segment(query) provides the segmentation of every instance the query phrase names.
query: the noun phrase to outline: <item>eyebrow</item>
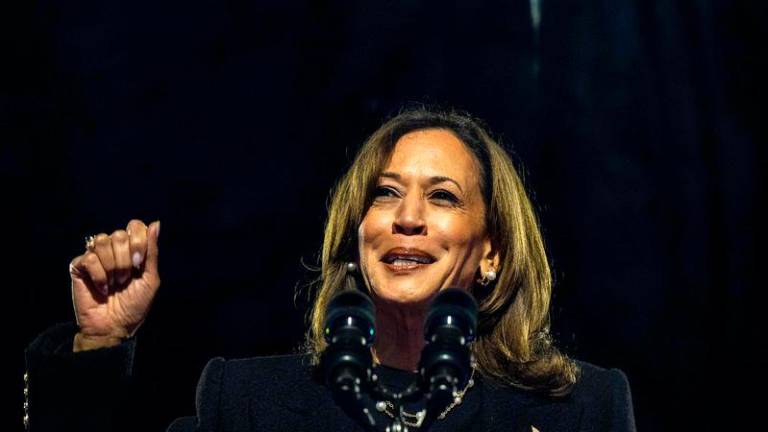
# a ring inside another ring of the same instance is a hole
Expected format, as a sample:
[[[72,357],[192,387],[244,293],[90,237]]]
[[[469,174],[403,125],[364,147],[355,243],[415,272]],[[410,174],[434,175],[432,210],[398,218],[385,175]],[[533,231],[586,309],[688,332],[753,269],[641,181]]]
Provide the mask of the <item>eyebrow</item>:
[[[433,185],[438,184],[444,182],[450,182],[456,185],[463,194],[463,190],[458,182],[451,178],[446,176],[433,176],[428,178],[428,184]],[[402,181],[402,177],[400,174],[393,172],[384,172],[380,174],[380,177],[392,178],[398,181]]]

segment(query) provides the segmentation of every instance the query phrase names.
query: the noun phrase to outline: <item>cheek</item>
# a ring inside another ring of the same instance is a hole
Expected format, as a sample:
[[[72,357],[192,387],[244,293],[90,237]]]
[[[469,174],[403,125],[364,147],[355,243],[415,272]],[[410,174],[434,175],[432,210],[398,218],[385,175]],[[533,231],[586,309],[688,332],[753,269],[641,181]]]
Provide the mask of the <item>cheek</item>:
[[[482,237],[480,233],[476,232],[477,222],[468,218],[443,218],[442,220],[438,220],[433,226],[432,234],[444,245],[449,249],[459,249],[470,248]]]
[[[381,242],[385,235],[391,228],[385,217],[378,212],[373,210],[369,210],[358,228],[358,247],[359,257],[363,265],[370,255],[373,254],[377,247]]]
[[[369,248],[385,231],[385,225],[384,218],[379,216],[375,211],[369,211],[365,216],[358,229],[358,236],[361,249]]]
[[[483,250],[483,233],[478,230],[478,221],[474,220],[460,220],[442,221],[436,224],[433,232],[440,242],[443,248],[449,250],[450,263],[446,263],[453,267],[452,273],[461,280],[469,279],[473,279],[482,258]]]
[[[375,211],[369,210],[358,228],[358,253],[360,269],[364,280],[368,290],[372,290],[374,286],[378,286],[379,282],[379,278],[376,272],[376,265],[375,267],[377,249],[385,237],[385,235],[391,228],[391,224],[386,221],[382,215]]]

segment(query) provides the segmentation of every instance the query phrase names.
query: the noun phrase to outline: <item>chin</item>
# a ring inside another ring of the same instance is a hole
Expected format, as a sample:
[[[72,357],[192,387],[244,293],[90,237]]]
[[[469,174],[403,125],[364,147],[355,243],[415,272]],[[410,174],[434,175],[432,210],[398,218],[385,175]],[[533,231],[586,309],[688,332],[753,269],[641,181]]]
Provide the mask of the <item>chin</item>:
[[[418,304],[425,303],[431,300],[434,295],[439,291],[439,287],[428,287],[416,280],[401,280],[399,281],[389,281],[378,285],[379,288],[374,289],[374,296],[383,301],[389,303],[397,303],[405,305],[410,304]]]

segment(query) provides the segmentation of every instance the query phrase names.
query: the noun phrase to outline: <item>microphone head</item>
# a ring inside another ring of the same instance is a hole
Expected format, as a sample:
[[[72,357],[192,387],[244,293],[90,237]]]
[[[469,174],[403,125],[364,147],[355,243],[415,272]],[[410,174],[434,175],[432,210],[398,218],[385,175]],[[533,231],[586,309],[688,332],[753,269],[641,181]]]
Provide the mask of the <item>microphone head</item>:
[[[467,291],[457,288],[449,288],[439,292],[431,304],[425,320],[424,333],[427,342],[434,342],[432,339],[436,336],[438,328],[443,327],[455,328],[465,338],[467,343],[471,342],[475,339],[477,324],[477,313],[478,305],[474,298]]]
[[[473,297],[465,291],[457,288],[449,288],[438,293],[429,308],[425,322],[424,332],[426,344],[422,351],[419,367],[422,382],[427,394],[429,408],[434,412],[440,412],[450,403],[459,389],[466,386],[472,371],[472,360],[469,345],[475,338],[477,322],[477,304]]]
[[[370,348],[373,343],[375,334],[375,309],[373,303],[368,296],[358,291],[352,290],[344,290],[333,297],[327,306],[324,327],[324,337],[329,346],[324,350],[321,361],[326,383],[334,395],[342,400],[359,399],[370,380],[373,362]]]
[[[332,298],[328,305],[326,315],[324,327],[324,336],[326,341],[330,343],[333,336],[340,327],[350,327],[357,328],[363,333],[368,345],[373,343],[375,335],[375,307],[371,299],[366,295],[359,291],[349,290],[344,290]]]

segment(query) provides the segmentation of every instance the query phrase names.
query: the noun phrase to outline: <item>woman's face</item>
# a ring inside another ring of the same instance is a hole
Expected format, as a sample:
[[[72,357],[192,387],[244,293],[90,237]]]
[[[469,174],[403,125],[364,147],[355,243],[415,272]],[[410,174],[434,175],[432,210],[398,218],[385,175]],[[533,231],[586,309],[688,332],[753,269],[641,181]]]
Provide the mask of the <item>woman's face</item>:
[[[379,178],[372,204],[365,214],[358,231],[360,266],[376,300],[387,302],[418,304],[427,303],[439,290],[449,287],[469,288],[475,281],[479,267],[486,272],[491,265],[491,242],[485,232],[485,208],[480,187],[477,161],[466,147],[452,132],[442,129],[427,129],[408,133],[398,140],[387,166]]]

